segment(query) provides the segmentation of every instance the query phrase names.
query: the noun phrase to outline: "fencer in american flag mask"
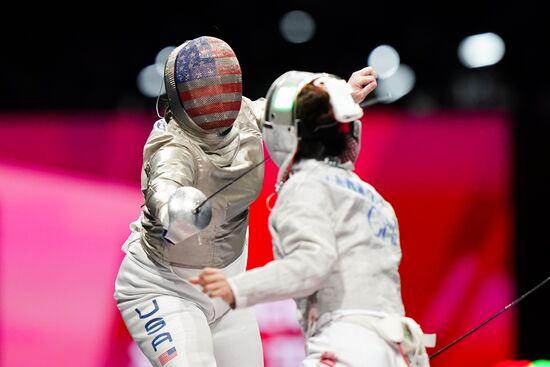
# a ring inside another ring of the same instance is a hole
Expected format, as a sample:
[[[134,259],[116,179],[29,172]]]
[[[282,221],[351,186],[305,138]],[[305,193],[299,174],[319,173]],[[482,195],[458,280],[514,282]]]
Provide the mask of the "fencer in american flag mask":
[[[260,194],[263,180],[263,149],[260,122],[265,103],[263,98],[253,101],[242,95],[241,70],[234,52],[225,41],[211,37],[200,37],[185,42],[171,53],[165,65],[165,83],[168,100],[164,115],[155,121],[143,149],[141,184],[144,202],[139,217],[130,225],[131,233],[122,248],[128,260],[121,263],[115,287],[115,299],[130,334],[152,365],[177,367],[190,366],[229,366],[254,367],[263,365],[261,338],[252,309],[242,312],[234,312],[220,300],[212,300],[189,284],[186,279],[202,267],[214,267],[233,274],[245,271],[248,252],[248,229],[249,207]],[[238,185],[226,185],[243,176]],[[153,330],[148,326],[158,323]]]
[[[184,241],[209,225],[212,216],[222,218],[226,215],[222,212],[232,205],[226,202],[238,201],[237,208],[246,208],[250,199],[244,193],[236,200],[230,191],[214,200],[214,214],[210,213],[210,199],[200,212],[196,211],[190,212],[190,208],[195,208],[197,203],[206,202],[205,193],[210,194],[220,188],[238,171],[261,161],[263,156],[260,127],[260,117],[265,105],[264,99],[252,101],[242,95],[242,76],[239,62],[232,48],[223,40],[208,36],[202,36],[185,42],[170,53],[165,64],[164,77],[168,102],[164,117],[155,124],[155,129],[146,146],[152,157],[160,150],[156,156],[163,161],[162,166],[173,166],[187,162],[190,166],[186,181],[179,177],[171,180],[181,183],[175,192],[170,192],[170,201],[159,210],[159,219],[166,231],[163,239],[173,241]],[[261,188],[263,170],[259,169],[248,177],[242,185],[248,187],[246,194],[254,196]],[[171,145],[183,146],[190,156],[181,151],[171,156],[167,153]],[[246,159],[236,158],[239,152],[243,153]],[[210,177],[202,183],[202,176]],[[155,172],[149,172],[150,177]]]
[[[170,110],[176,120],[184,127],[199,135],[215,135],[222,136],[228,132],[238,116],[242,101],[242,78],[241,69],[237,58],[231,47],[224,41],[214,37],[204,36],[186,42],[172,51],[167,60],[165,67],[165,81]]]

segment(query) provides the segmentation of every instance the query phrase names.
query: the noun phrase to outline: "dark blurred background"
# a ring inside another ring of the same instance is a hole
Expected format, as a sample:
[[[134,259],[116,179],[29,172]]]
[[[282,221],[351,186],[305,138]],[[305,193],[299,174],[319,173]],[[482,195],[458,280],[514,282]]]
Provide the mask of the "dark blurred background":
[[[548,225],[550,201],[548,193],[550,148],[547,138],[550,134],[550,74],[547,48],[550,43],[550,30],[547,13],[541,3],[523,1],[507,4],[503,1],[441,2],[437,4],[341,1],[314,1],[240,2],[211,3],[202,6],[196,2],[173,5],[164,2],[126,5],[119,4],[73,3],[63,8],[51,6],[38,11],[27,4],[4,5],[1,29],[3,50],[0,63],[0,112],[35,111],[74,112],[96,110],[138,109],[154,111],[155,98],[142,95],[136,83],[138,72],[154,62],[158,51],[167,46],[176,46],[189,39],[204,35],[220,37],[232,46],[240,60],[243,73],[244,94],[252,99],[264,96],[272,81],[283,72],[289,70],[326,71],[348,78],[351,72],[366,65],[369,52],[379,44],[389,44],[399,52],[401,62],[411,66],[417,80],[411,92],[387,106],[422,113],[434,110],[502,110],[512,118],[515,154],[514,168],[516,268],[518,296],[550,275],[548,239],[543,229]],[[520,358],[533,359],[550,356],[548,343],[550,284],[519,303]],[[494,32],[504,40],[506,48],[503,59],[495,65],[474,69],[464,67],[457,56],[457,47],[464,37],[485,32]],[[281,18],[291,10],[301,10],[310,14],[316,24],[312,38],[302,43],[291,43],[280,32]]]

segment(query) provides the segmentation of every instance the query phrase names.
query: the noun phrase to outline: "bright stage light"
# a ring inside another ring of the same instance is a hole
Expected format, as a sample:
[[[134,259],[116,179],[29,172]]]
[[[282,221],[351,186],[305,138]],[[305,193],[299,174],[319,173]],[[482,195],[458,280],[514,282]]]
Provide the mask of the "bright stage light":
[[[373,67],[377,73],[378,79],[383,79],[387,78],[391,76],[398,70],[400,63],[400,57],[397,51],[392,46],[386,45],[381,45],[372,50],[368,58],[368,65]]]
[[[156,97],[160,94],[164,94],[165,90],[163,83],[163,77],[162,73],[160,73],[156,64],[151,65],[147,66],[140,71],[137,77],[137,85],[140,92],[144,95],[148,97]]]
[[[499,62],[505,54],[505,44],[502,38],[494,33],[490,32],[467,37],[459,44],[458,51],[458,56],[461,62],[468,68],[476,68],[493,65]]]

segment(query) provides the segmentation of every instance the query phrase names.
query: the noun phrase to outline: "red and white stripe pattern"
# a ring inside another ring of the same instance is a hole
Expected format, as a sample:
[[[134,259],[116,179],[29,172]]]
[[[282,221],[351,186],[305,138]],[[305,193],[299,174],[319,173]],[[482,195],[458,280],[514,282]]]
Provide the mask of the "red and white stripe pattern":
[[[166,365],[169,361],[175,358],[178,354],[175,347],[172,347],[165,352],[160,355],[158,359],[162,366]]]
[[[240,110],[242,98],[242,79],[241,70],[235,54],[228,44],[219,39],[211,37],[201,37],[188,42],[180,51],[176,60],[176,82],[180,100],[188,116],[201,128],[208,129],[224,128],[232,125]]]

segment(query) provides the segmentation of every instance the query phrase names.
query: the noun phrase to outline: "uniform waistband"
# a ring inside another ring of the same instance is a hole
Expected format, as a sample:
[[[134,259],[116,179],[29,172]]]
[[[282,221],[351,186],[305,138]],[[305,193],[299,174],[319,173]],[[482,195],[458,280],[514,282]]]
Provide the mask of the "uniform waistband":
[[[349,322],[369,329],[375,332],[383,339],[391,343],[397,343],[402,345],[406,353],[411,353],[413,357],[425,353],[425,347],[434,347],[436,342],[436,334],[425,334],[417,322],[411,318],[400,315],[368,310],[339,310],[325,313],[319,317],[315,325],[317,331],[331,321],[340,321]]]

